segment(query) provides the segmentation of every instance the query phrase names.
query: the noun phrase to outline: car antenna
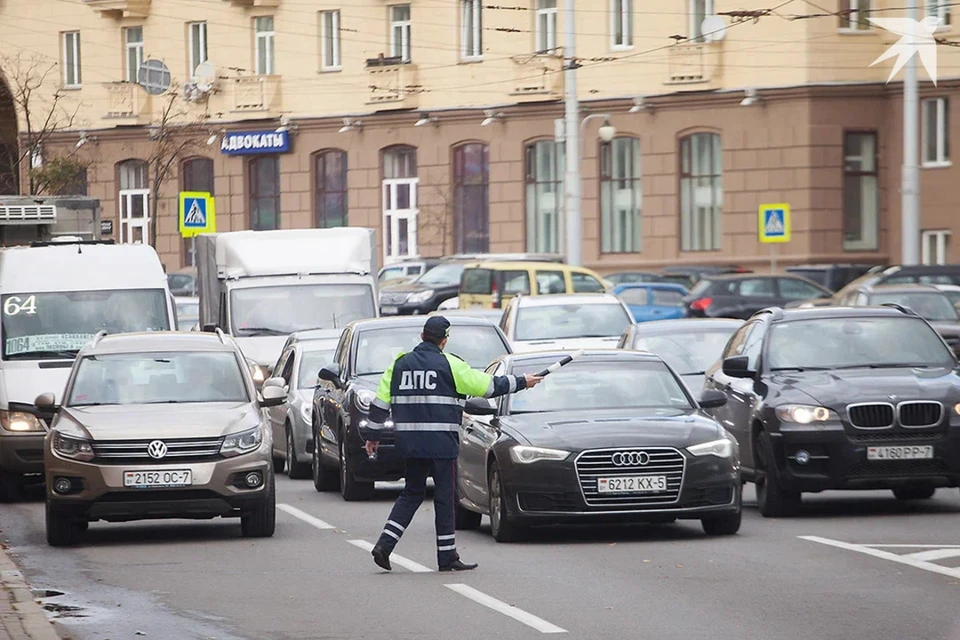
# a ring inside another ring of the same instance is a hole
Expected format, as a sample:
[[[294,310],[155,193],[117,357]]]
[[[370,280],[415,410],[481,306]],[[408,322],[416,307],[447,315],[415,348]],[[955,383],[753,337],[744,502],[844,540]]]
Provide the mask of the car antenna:
[[[337,316],[338,315],[334,312],[331,313],[334,326],[334,329],[338,329]]]

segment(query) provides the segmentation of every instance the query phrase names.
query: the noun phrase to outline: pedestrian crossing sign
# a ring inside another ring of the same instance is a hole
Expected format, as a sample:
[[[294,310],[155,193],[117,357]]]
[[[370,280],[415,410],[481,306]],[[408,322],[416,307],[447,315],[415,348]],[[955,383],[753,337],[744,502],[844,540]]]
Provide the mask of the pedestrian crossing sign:
[[[206,192],[181,192],[179,198],[179,229],[183,238],[192,237],[200,234],[216,232],[215,215],[215,201],[212,195]]]
[[[761,243],[785,243],[790,241],[791,232],[790,225],[790,206],[784,202],[777,204],[764,204],[759,207],[759,239]]]

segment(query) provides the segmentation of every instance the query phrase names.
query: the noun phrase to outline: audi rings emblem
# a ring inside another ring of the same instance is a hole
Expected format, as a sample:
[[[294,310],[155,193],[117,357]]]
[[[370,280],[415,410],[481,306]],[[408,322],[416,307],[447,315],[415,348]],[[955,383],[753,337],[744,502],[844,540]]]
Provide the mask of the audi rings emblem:
[[[162,441],[156,440],[149,443],[147,450],[150,457],[156,459],[161,459],[165,457],[167,453],[167,445]]]
[[[650,454],[644,451],[635,451],[631,452],[617,452],[612,455],[612,464],[616,466],[642,466],[647,465],[650,461]]]

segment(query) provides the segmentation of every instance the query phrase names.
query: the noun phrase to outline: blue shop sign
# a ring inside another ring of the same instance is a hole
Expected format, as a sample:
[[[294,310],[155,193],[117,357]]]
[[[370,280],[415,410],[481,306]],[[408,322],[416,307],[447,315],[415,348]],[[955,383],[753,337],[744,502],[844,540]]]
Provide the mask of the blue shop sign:
[[[290,151],[290,139],[288,131],[278,132],[271,130],[265,131],[235,132],[226,133],[221,142],[221,153],[228,155],[240,155],[278,153],[285,153]]]

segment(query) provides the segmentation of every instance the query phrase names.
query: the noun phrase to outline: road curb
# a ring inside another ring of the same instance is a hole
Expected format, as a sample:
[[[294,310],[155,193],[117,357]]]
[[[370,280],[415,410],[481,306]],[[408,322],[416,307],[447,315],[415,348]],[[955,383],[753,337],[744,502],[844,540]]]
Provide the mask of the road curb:
[[[52,623],[36,600],[21,571],[9,556],[7,550],[0,548],[0,582],[13,596],[13,607],[18,613],[21,624],[31,640],[62,640],[62,636],[56,632]]]

